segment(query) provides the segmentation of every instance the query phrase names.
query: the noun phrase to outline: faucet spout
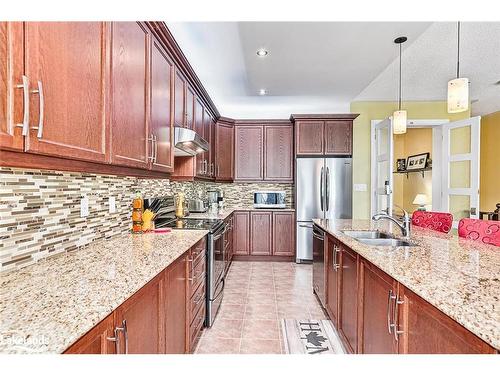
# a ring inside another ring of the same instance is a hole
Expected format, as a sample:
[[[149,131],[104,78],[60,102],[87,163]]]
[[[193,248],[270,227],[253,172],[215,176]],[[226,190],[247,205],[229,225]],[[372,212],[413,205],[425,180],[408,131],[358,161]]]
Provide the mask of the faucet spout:
[[[410,233],[411,227],[409,215],[405,210],[403,210],[404,214],[403,219],[403,221],[401,222],[392,216],[384,212],[377,213],[372,216],[372,220],[377,221],[382,220],[380,219],[385,219],[390,221],[397,225],[401,230],[402,234],[404,238],[408,238],[410,237]]]

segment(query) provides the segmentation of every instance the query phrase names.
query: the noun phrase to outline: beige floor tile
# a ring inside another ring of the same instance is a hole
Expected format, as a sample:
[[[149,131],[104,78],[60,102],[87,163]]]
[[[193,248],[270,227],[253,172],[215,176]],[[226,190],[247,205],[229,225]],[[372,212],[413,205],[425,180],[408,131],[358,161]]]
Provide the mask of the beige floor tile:
[[[243,324],[243,320],[231,319],[221,319],[218,315],[212,327],[208,328],[205,328],[203,335],[203,339],[212,338],[241,338]]]
[[[225,292],[224,294],[223,301],[229,304],[246,304],[247,300],[247,291],[243,292],[239,291],[241,292]]]
[[[245,320],[263,319],[266,320],[277,320],[277,308],[275,303],[272,304],[247,304],[246,307],[244,317]]]
[[[242,338],[265,339],[275,340],[279,340],[279,327],[278,320],[255,320],[244,320],[243,325]]]
[[[246,305],[240,304],[229,304],[224,301],[222,304],[217,316],[217,319],[243,319],[245,314],[245,309]]]
[[[281,345],[280,340],[255,339],[254,339],[242,339],[241,341],[240,354],[281,354]]]
[[[241,339],[223,338],[218,338],[217,340],[209,339],[203,337],[200,341],[195,354],[235,354],[239,353],[240,349]]]

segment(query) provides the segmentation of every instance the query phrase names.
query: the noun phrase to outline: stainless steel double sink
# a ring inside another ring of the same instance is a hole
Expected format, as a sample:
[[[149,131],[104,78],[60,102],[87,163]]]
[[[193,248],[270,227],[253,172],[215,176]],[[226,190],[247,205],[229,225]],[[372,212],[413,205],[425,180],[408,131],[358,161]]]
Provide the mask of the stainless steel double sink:
[[[391,235],[377,230],[373,231],[364,231],[346,230],[342,232],[351,237],[364,244],[372,246],[379,246],[402,247],[406,247],[415,246],[415,244],[411,242],[404,240],[398,239]]]

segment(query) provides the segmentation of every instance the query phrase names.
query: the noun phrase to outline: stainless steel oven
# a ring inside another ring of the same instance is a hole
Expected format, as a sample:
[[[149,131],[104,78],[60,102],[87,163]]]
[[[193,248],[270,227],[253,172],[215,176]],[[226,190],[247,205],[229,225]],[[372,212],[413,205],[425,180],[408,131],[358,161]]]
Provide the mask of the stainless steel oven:
[[[225,275],[224,273],[227,259],[224,250],[224,234],[226,230],[225,224],[221,221],[221,225],[217,227],[214,231],[209,233],[207,247],[208,252],[207,271],[207,295],[206,318],[205,325],[208,327],[212,326],[222,301],[225,283]]]

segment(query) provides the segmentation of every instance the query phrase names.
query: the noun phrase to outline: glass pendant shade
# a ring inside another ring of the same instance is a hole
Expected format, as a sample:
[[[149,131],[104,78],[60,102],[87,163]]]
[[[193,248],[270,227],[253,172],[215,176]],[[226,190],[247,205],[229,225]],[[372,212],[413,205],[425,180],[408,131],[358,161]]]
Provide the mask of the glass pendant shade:
[[[448,82],[448,94],[447,98],[448,108],[448,113],[457,113],[467,111],[469,106],[469,82],[468,78],[456,78]]]
[[[393,113],[393,133],[396,134],[402,134],[406,133],[407,129],[407,111],[403,110],[398,110]]]

